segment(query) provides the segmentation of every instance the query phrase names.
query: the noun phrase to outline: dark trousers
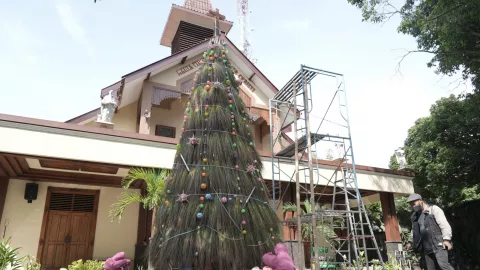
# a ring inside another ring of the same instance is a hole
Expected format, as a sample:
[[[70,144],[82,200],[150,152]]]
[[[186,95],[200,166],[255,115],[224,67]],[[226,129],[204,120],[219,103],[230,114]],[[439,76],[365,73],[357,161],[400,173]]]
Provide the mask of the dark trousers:
[[[454,269],[450,264],[448,261],[448,253],[446,249],[441,249],[433,253],[427,254],[424,255],[424,256],[426,267],[427,270],[454,270]]]

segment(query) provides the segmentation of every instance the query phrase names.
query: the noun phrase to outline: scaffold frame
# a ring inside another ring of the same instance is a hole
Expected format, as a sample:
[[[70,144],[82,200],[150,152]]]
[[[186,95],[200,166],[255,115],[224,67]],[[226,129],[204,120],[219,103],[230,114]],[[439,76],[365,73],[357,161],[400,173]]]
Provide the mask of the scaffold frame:
[[[307,216],[302,216],[282,221],[286,224],[296,224],[297,242],[299,249],[302,243],[302,227],[302,223],[312,224],[313,262],[319,270],[319,231],[317,223],[323,226],[328,223],[328,237],[324,236],[326,232],[322,228],[323,236],[334,251],[336,256],[340,255],[343,261],[336,261],[347,266],[362,269],[360,261],[368,268],[372,263],[368,256],[370,250],[376,250],[379,264],[383,266],[383,260],[364,204],[358,186],[349,120],[344,77],[342,74],[301,65],[300,69],[269,101],[270,127],[270,143],[272,179],[271,190],[274,210],[278,208],[277,199],[282,200],[289,186],[295,182],[295,198],[296,208],[301,214],[301,194],[308,198],[313,209]],[[331,77],[336,80],[336,90],[315,133],[311,129],[310,115],[313,108],[312,82],[318,75]],[[334,168],[334,172],[326,176],[321,174],[316,154],[316,145],[320,142],[336,143],[342,150],[341,158],[331,162]],[[346,135],[333,135],[327,132],[318,133],[325,121],[327,114],[337,98],[339,103],[339,112],[343,121],[343,126],[346,130]],[[282,129],[293,124],[293,143],[280,151],[275,150],[281,136]],[[282,164],[295,163],[295,170],[291,176],[281,169]],[[320,200],[331,197],[331,207],[320,209],[316,207]],[[282,173],[289,179],[287,188],[282,192]],[[333,231],[346,231],[346,236],[330,236]],[[367,247],[367,239],[373,242],[373,247]],[[303,184],[300,180],[301,172],[304,177]],[[355,201],[355,207],[351,207],[351,201]],[[321,192],[315,191],[323,187]],[[320,180],[327,183],[320,184]],[[299,124],[304,124],[299,129]]]

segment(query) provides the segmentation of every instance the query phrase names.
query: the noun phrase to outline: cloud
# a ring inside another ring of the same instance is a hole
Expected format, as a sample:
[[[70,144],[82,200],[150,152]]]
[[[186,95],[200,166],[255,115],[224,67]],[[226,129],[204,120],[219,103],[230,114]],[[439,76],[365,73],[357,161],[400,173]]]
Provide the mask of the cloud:
[[[310,24],[310,22],[305,20],[288,20],[290,21],[285,21],[282,23],[281,24],[282,28],[288,30],[297,30],[295,31],[301,30],[305,30],[309,28]]]
[[[85,30],[80,23],[74,14],[70,5],[66,1],[62,1],[57,3],[56,10],[60,18],[62,25],[74,40],[87,49],[89,54],[93,54],[93,49],[89,41]]]
[[[4,35],[6,42],[10,44],[12,51],[16,51],[20,57],[17,57],[28,64],[34,65],[38,63],[39,59],[33,50],[33,48],[41,44],[40,39],[30,32],[25,26],[22,20],[18,19],[5,19],[0,22],[0,32]]]

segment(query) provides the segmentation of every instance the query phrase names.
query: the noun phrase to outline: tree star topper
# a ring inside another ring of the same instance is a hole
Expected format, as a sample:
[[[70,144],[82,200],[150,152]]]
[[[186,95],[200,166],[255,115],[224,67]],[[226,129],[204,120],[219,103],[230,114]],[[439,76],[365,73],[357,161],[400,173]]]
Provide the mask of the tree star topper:
[[[187,199],[189,195],[185,194],[184,191],[180,194],[178,194],[179,198],[180,199],[176,200],[182,203],[186,201],[187,203],[188,201],[188,199]]]
[[[188,143],[192,145],[194,145],[198,144],[198,138],[197,138],[193,135],[192,137],[188,139],[189,141]]]

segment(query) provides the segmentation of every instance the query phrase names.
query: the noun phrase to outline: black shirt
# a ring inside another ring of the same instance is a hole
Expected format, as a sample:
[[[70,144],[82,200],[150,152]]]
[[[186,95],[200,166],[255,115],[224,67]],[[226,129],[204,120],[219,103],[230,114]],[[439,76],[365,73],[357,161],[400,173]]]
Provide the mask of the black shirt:
[[[419,227],[420,231],[422,246],[425,253],[431,253],[433,250],[431,242],[431,233],[425,225],[425,213],[422,212],[419,217],[418,222]]]

